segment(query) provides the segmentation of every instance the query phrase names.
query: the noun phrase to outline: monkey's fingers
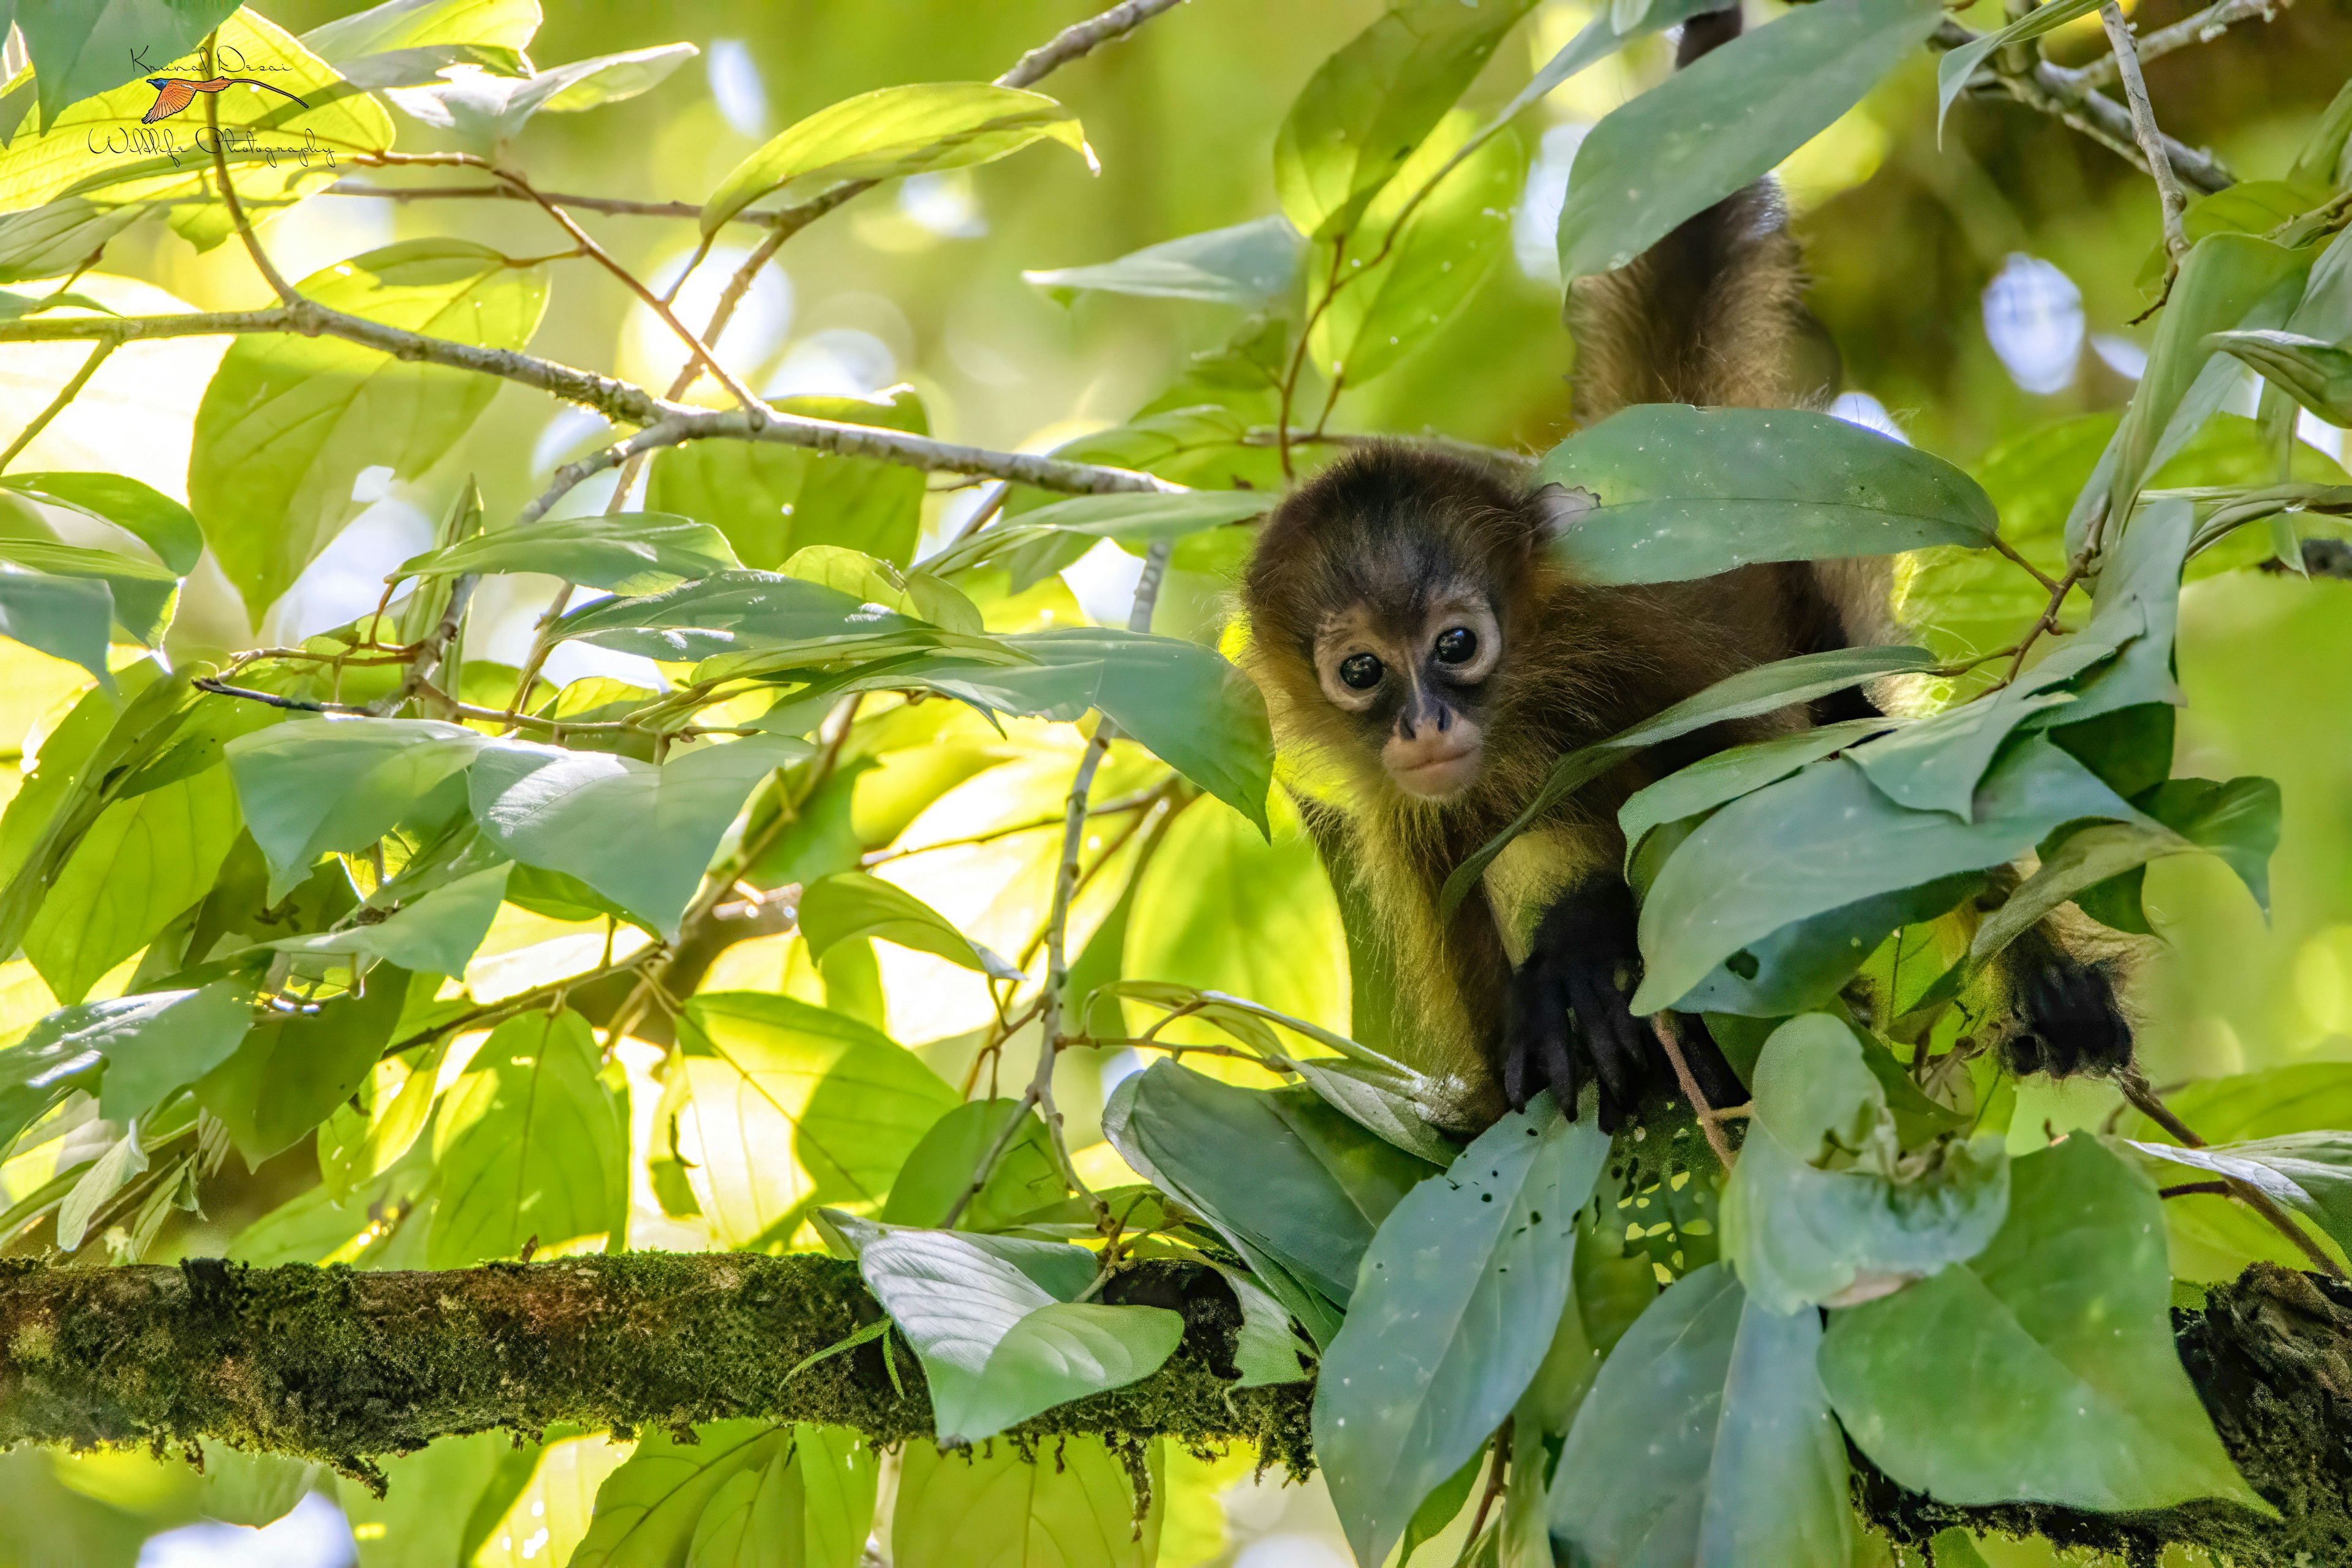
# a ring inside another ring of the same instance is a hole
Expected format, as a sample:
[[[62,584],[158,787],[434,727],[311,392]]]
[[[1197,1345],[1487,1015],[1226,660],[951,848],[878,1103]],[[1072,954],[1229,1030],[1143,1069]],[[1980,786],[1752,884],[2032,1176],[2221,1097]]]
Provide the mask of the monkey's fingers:
[[[1534,954],[1514,973],[1508,996],[1500,1066],[1503,1091],[1511,1110],[1521,1110],[1545,1087],[1546,1034],[1564,1032],[1566,1025],[1557,995],[1558,984],[1552,964],[1541,953]]]
[[[1602,1090],[1622,1109],[1637,1107],[1651,1074],[1648,1056],[1658,1049],[1647,1028],[1629,1014],[1623,994],[1604,976],[1588,965],[1572,965],[1567,977],[1568,998]]]
[[[1584,1069],[1582,1057],[1571,1032],[1564,984],[1555,988],[1554,1005],[1548,1012],[1553,1025],[1541,1036],[1542,1065],[1561,1111],[1570,1121],[1577,1117],[1583,1082],[1589,1075]],[[1613,1132],[1614,1129],[1607,1114],[1605,1095],[1601,1130]]]

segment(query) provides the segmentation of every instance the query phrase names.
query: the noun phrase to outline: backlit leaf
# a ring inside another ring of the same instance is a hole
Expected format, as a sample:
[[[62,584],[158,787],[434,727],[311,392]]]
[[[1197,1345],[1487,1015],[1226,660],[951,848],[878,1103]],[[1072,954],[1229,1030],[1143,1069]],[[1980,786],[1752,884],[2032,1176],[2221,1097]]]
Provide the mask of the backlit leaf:
[[[547,1247],[589,1236],[608,1235],[617,1250],[627,1212],[626,1131],[598,1073],[601,1058],[593,1033],[579,1014],[567,1010],[552,1016],[540,1010],[509,1020],[492,1032],[444,1103],[436,1127],[434,1153],[441,1183],[427,1250],[431,1268],[448,1268],[516,1255],[532,1237]]]
[[[810,192],[827,183],[883,179],[992,162],[1045,138],[1059,141],[1093,162],[1076,120],[1053,100],[1036,93],[971,81],[890,87],[831,104],[778,134],[730,171],[704,205],[700,224],[707,237],[730,218],[763,196],[796,184]]]
[[[419,478],[468,430],[499,389],[497,378],[391,356],[331,336],[257,335],[239,338],[223,358],[198,409],[188,478],[192,509],[223,569],[257,618],[362,508],[351,489],[363,468],[388,465],[398,479]],[[404,330],[493,349],[520,349],[529,342],[546,302],[546,272],[469,242],[430,238],[402,243],[336,264],[299,281],[299,291],[321,305]]]

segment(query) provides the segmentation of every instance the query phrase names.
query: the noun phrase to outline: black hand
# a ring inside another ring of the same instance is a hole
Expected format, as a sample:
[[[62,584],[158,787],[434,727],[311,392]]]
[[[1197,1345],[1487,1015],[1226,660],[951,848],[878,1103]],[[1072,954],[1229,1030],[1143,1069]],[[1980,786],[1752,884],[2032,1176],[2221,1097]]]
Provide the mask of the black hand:
[[[2021,942],[2011,954],[2016,999],[2023,1029],[2005,1047],[2011,1070],[2021,1075],[2041,1071],[2062,1077],[2085,1071],[2110,1072],[2128,1063],[2132,1055],[2132,1030],[2121,1010],[2109,974],[2103,966],[2084,964],[2054,945]]]

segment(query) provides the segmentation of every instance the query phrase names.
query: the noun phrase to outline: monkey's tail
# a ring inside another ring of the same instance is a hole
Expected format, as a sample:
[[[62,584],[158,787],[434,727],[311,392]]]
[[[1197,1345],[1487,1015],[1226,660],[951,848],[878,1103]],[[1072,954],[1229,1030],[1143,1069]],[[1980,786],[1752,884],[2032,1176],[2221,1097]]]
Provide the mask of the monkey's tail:
[[[1769,175],[1685,221],[1627,267],[1577,281],[1570,290],[1566,315],[1576,344],[1575,413],[1588,426],[1631,404],[1669,402],[1707,406],[1786,407],[1819,403],[1834,392],[1838,375],[1834,347],[1801,302],[1805,276],[1777,184]],[[1677,55],[1678,69],[1740,34],[1741,16],[1738,4],[1685,23]]]

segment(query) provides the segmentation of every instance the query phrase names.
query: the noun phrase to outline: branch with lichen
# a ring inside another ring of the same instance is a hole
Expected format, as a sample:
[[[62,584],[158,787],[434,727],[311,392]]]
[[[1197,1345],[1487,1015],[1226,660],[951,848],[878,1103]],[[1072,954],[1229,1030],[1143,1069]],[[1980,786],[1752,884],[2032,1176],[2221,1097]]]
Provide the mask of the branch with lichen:
[[[626,1433],[739,1417],[819,1422],[856,1429],[882,1445],[926,1437],[933,1431],[920,1365],[894,1334],[802,1366],[881,1317],[852,1264],[816,1255],[632,1253],[428,1273],[219,1263],[89,1268],[0,1259],[0,1442],[188,1447],[210,1441],[326,1462],[374,1479],[374,1460],[449,1436],[497,1429],[533,1435],[558,1422]],[[2216,1500],[2121,1517],[2029,1502],[1959,1509],[1907,1491],[1864,1461],[1854,1493],[1871,1522],[1898,1541],[1922,1542],[1947,1527],[2030,1536],[2152,1563],[2166,1544],[2192,1544],[2244,1566],[2338,1561],[2352,1532],[2352,1482],[2337,1458],[2352,1441],[2352,1409],[2331,1394],[2352,1352],[2352,1289],[2263,1263],[2174,1318],[2179,1352],[2240,1471],[2281,1511],[2276,1521]],[[1129,1448],[1163,1436],[1195,1447],[1249,1443],[1265,1463],[1309,1469],[1312,1382],[1241,1389],[1233,1359],[1241,1312],[1217,1273],[1196,1263],[1139,1262],[1108,1279],[1102,1300],[1173,1309],[1185,1318],[1184,1338],[1168,1363],[1143,1381],[1050,1409],[1012,1431],[1016,1444],[1090,1433]]]

